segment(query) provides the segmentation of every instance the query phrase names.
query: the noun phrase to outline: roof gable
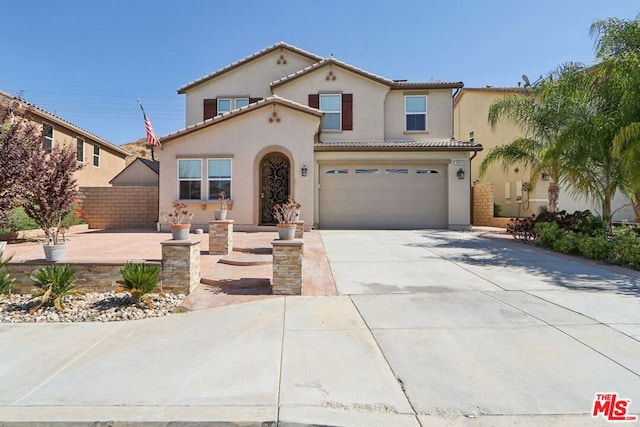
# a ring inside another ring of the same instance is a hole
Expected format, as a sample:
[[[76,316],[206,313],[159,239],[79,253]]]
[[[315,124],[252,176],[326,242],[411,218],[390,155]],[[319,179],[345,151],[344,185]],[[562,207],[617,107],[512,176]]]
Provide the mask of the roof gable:
[[[306,51],[284,42],[279,42],[244,58],[220,69],[184,85],[178,89],[178,94],[184,94],[189,90],[201,84],[216,78],[237,68],[264,56],[272,52],[279,50],[286,50],[312,60],[315,61],[322,61],[322,57]]]
[[[257,110],[270,105],[280,105],[309,114],[314,115],[318,117],[322,117],[322,111],[290,100],[276,95],[264,99],[250,104],[246,106],[200,122],[178,131],[159,138],[161,143],[165,143],[191,133],[243,115],[252,111]]]
[[[18,108],[24,108],[29,111],[31,111],[39,117],[53,124],[65,127],[75,132],[80,136],[91,139],[108,148],[120,154],[124,157],[132,155],[130,152],[101,138],[70,122],[31,103],[3,91],[0,91],[0,103],[9,103],[11,106],[12,101],[18,104]]]

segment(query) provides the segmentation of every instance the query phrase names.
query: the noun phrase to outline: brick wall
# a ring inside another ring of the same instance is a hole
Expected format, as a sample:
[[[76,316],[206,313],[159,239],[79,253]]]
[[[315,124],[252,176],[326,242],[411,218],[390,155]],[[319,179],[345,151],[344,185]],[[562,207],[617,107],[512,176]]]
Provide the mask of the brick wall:
[[[100,228],[112,229],[119,228],[142,228],[155,229],[155,223],[158,219],[158,187],[148,186],[120,186],[116,187],[80,187],[76,198],[84,213],[88,215],[88,226],[93,229]]]
[[[494,191],[493,184],[489,183],[482,184],[476,184],[473,188],[473,225],[480,226],[489,226],[493,227],[506,228],[511,221],[511,218],[497,218],[493,216],[494,212]]]

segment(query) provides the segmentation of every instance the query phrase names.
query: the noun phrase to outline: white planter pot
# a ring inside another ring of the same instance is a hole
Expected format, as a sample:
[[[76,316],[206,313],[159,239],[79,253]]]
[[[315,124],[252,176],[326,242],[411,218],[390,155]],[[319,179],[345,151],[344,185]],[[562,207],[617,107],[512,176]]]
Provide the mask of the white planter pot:
[[[279,235],[280,240],[293,240],[295,236],[296,226],[295,224],[277,224],[277,227]]]
[[[66,244],[61,244],[57,245],[43,245],[45,256],[45,260],[51,262],[58,262],[62,261],[65,257],[67,248]]]
[[[216,220],[226,220],[227,216],[227,209],[222,209],[224,210],[216,210],[214,214],[215,221]]]
[[[0,252],[4,252],[4,251],[6,248],[7,242],[5,241],[0,241]]]
[[[172,239],[175,240],[189,240],[190,225],[191,224],[171,224]]]

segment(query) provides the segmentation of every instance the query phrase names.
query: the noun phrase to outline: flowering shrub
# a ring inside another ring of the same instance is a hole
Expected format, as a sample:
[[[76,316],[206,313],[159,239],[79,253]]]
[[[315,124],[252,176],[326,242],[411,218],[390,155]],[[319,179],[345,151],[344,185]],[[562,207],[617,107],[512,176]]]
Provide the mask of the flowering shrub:
[[[189,213],[187,204],[183,202],[178,201],[174,201],[172,205],[173,213],[162,212],[165,222],[173,224],[181,224],[186,222],[187,224],[191,222],[194,214],[193,213]]]
[[[273,206],[273,216],[276,221],[281,224],[289,224],[298,219],[299,212],[301,205],[293,199],[294,198],[290,195],[285,203],[277,204]]]

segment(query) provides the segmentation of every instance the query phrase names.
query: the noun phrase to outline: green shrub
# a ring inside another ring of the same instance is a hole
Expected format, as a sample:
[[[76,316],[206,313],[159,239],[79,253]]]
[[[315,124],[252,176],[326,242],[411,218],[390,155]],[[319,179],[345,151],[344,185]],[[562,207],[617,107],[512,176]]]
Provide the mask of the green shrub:
[[[561,237],[553,242],[553,250],[558,252],[567,253],[573,253],[577,251],[578,247],[578,243],[582,235],[577,234],[571,231],[566,231]]]
[[[8,224],[0,230],[0,232],[14,232],[24,230],[31,230],[39,228],[38,224],[29,217],[28,217],[23,208],[19,207],[11,211]]]
[[[539,246],[541,246],[552,249],[555,241],[561,239],[566,232],[559,227],[557,223],[553,222],[543,222],[535,225],[535,229],[538,235],[536,242]]]
[[[10,257],[5,258],[2,251],[0,251],[0,294],[9,294],[11,291],[12,285],[16,278],[12,278],[8,273],[6,269],[6,264],[8,264],[14,255],[8,256]]]
[[[158,266],[146,264],[139,264],[128,262],[119,271],[124,280],[121,283],[121,289],[131,292],[134,304],[139,304],[143,296],[156,290],[160,277],[160,270]],[[146,304],[150,307],[151,301],[147,297]]]
[[[612,256],[614,262],[620,265],[636,269],[640,269],[640,238],[632,227],[621,227],[614,230],[614,234]]]
[[[585,236],[578,241],[578,248],[581,254],[587,258],[594,260],[605,260],[609,258],[612,252],[613,244],[603,236]]]
[[[68,295],[74,295],[78,293],[75,283],[75,268],[68,265],[52,265],[35,270],[32,274],[30,279],[36,288],[33,294],[35,303],[30,310],[31,314],[44,306],[54,305],[58,311],[62,311],[65,309],[63,302],[63,298]]]

